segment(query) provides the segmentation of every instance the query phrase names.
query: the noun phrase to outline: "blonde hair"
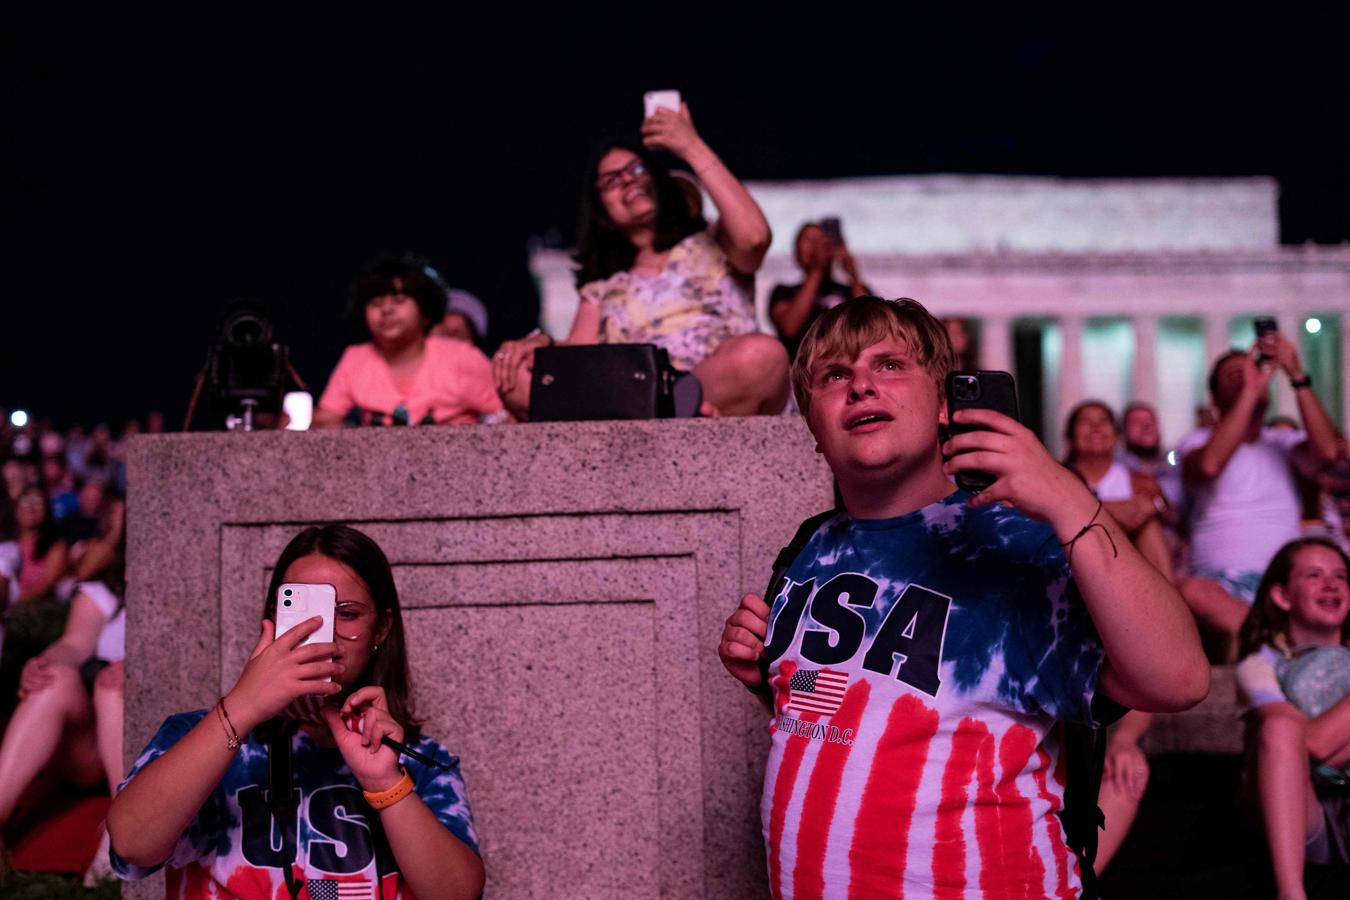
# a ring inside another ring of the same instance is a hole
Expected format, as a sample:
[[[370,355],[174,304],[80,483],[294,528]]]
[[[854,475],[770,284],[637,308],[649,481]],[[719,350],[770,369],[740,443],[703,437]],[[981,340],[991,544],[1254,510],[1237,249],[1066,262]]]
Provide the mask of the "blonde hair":
[[[838,357],[854,360],[867,348],[889,337],[900,339],[919,365],[928,370],[940,392],[948,373],[956,367],[955,357],[945,326],[917,301],[907,298],[891,300],[865,296],[848,300],[823,314],[810,327],[800,343],[791,371],[792,388],[799,408],[804,416],[808,412],[811,398],[811,372],[819,360]]]

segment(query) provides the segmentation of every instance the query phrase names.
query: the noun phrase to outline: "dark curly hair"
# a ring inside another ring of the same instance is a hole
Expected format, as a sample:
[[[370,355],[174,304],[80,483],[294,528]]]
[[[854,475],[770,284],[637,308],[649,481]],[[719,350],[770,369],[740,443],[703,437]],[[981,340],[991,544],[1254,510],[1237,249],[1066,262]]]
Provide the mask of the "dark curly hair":
[[[1334,551],[1350,570],[1350,560],[1341,548],[1325,538],[1309,537],[1294,540],[1286,544],[1276,553],[1263,576],[1250,609],[1238,632],[1239,658],[1243,658],[1255,652],[1263,645],[1268,644],[1282,651],[1289,651],[1289,612],[1276,605],[1271,595],[1275,585],[1287,587],[1292,576],[1295,559],[1300,550],[1310,547],[1322,547]],[[1343,644],[1350,638],[1350,618],[1342,625],[1341,634]]]
[[[708,228],[702,215],[691,211],[679,184],[653,152],[630,139],[604,142],[589,163],[578,231],[578,248],[573,260],[578,264],[576,286],[607,278],[632,267],[636,258],[636,249],[605,211],[596,180],[600,163],[607,154],[616,149],[622,149],[635,154],[646,168],[653,182],[657,212],[654,247],[658,251],[668,250],[689,235]]]
[[[290,565],[301,557],[317,553],[346,565],[365,583],[380,617],[390,623],[389,631],[356,684],[381,686],[385,692],[390,714],[404,729],[407,742],[415,741],[420,733],[421,723],[414,714],[406,652],[406,643],[397,592],[389,562],[378,544],[364,533],[345,525],[332,524],[307,528],[290,541],[277,560],[266,596],[264,618],[275,620],[276,594]]]
[[[447,286],[425,258],[409,254],[380,257],[358,275],[350,290],[348,312],[353,323],[362,331],[368,333],[365,315],[366,306],[373,299],[394,294],[405,294],[416,302],[423,319],[423,334],[429,333],[431,327],[442,320],[446,312]]]

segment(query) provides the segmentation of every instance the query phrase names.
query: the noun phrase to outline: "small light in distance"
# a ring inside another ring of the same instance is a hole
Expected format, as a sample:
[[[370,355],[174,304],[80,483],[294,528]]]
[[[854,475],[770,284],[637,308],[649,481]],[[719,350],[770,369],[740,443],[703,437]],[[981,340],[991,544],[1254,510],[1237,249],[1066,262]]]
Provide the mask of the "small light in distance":
[[[1322,328],[1322,324],[1318,318],[1314,317],[1310,317],[1305,322],[1305,328],[1308,334],[1318,334]]]
[[[28,424],[29,418],[28,413],[21,409],[16,409],[11,413],[10,418],[11,425],[16,428],[23,428]]]
[[[1176,450],[1168,451],[1167,457],[1167,461],[1170,466],[1176,466],[1177,462],[1176,457]]]

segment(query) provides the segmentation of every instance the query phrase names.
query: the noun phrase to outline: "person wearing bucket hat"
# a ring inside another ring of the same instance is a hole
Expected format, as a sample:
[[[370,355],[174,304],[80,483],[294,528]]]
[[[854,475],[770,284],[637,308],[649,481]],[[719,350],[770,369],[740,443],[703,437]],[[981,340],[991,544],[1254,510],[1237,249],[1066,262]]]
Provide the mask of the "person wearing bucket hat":
[[[431,328],[431,334],[467,342],[480,347],[487,333],[489,322],[488,312],[482,301],[475,295],[462,289],[448,288],[446,293],[445,316]]]

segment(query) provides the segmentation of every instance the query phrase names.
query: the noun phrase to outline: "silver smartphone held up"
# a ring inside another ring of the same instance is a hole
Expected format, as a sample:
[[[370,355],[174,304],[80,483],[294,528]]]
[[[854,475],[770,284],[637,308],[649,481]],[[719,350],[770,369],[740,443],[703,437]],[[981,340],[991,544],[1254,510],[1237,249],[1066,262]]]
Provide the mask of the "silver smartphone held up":
[[[655,113],[657,109],[665,108],[677,113],[680,111],[681,99],[679,90],[662,90],[658,91],[649,91],[644,94],[644,118],[651,118]]]
[[[305,639],[301,644],[330,643],[334,641],[336,594],[335,586],[329,584],[285,583],[278,588],[276,597],[275,632],[276,638],[302,623],[316,616],[322,617],[324,623]],[[331,681],[331,677],[325,676],[322,680]]]

